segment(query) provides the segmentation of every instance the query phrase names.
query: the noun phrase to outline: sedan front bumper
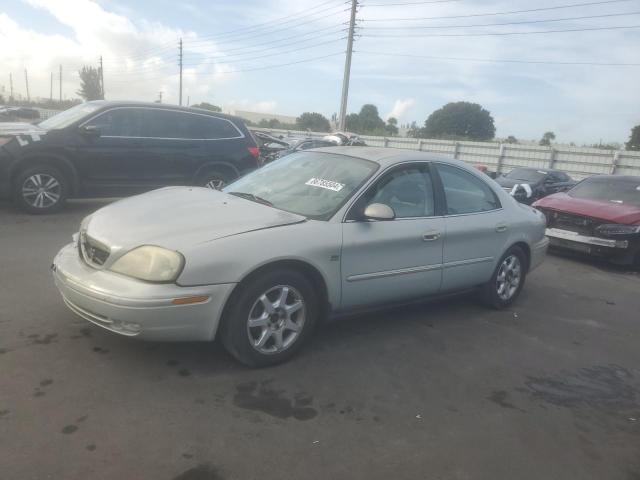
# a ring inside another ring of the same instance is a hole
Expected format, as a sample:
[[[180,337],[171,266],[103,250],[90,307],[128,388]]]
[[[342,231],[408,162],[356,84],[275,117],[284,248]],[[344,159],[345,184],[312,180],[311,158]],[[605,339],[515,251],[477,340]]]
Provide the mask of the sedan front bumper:
[[[627,249],[630,243],[626,240],[605,239],[597,237],[582,235],[576,232],[555,228],[546,228],[546,236],[550,238],[552,245],[560,246],[589,253],[592,247],[603,247],[611,249]]]
[[[118,334],[149,340],[184,341],[212,340],[215,336],[224,305],[235,284],[223,284],[192,287],[182,287],[175,284],[157,284],[140,281],[108,271],[95,269],[89,266],[81,259],[75,244],[71,243],[63,248],[55,257],[52,268],[55,283],[61,294],[66,305],[75,313],[86,320]],[[206,297],[205,301],[177,306],[173,301],[189,297]]]

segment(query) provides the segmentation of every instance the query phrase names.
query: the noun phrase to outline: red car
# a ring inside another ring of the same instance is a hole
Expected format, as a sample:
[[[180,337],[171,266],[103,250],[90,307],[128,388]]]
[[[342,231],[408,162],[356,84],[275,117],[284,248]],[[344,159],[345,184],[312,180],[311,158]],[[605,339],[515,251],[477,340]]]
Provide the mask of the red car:
[[[567,192],[557,193],[538,200],[533,206],[544,213],[547,219],[547,227],[546,234],[553,246],[608,258],[615,263],[640,266],[640,176],[594,176],[583,181]]]

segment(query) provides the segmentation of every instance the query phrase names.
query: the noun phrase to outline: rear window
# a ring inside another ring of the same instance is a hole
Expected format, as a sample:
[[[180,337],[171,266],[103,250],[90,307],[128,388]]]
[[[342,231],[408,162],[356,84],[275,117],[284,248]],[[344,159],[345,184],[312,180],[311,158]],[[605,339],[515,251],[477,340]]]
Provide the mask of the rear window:
[[[229,120],[208,115],[186,113],[184,112],[155,109],[150,109],[146,111],[147,117],[145,137],[173,139],[223,139],[240,138],[244,135]]]
[[[613,176],[607,177],[595,177],[587,179],[582,182],[568,192],[571,197],[578,198],[601,201],[607,201],[613,203],[633,205],[640,208],[640,177],[624,178],[617,178]]]

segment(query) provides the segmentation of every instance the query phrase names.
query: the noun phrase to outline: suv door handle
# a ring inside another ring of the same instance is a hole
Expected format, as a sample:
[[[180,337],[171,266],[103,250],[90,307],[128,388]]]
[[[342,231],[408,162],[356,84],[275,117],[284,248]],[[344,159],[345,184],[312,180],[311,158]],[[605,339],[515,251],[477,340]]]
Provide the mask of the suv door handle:
[[[495,231],[500,233],[503,232],[507,231],[508,227],[507,224],[503,223],[496,224]]]
[[[423,241],[428,242],[438,240],[442,234],[438,231],[432,231],[430,232],[424,233],[422,237]]]

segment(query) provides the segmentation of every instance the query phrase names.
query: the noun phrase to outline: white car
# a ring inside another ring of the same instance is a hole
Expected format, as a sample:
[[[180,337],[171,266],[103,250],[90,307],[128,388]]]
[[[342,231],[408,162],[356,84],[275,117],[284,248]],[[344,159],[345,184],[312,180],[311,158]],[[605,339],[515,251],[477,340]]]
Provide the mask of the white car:
[[[419,152],[363,147],[334,147],[291,154],[245,176],[220,191],[196,187],[168,187],[116,202],[85,218],[74,241],[61,250],[52,264],[54,279],[68,307],[84,319],[118,334],[152,340],[212,340],[219,335],[229,351],[246,365],[263,366],[286,360],[299,349],[319,319],[332,313],[413,300],[479,286],[487,304],[500,308],[513,303],[522,288],[527,274],[543,261],[549,240],[545,239],[545,218],[538,210],[519,204],[488,177],[461,162]]]

